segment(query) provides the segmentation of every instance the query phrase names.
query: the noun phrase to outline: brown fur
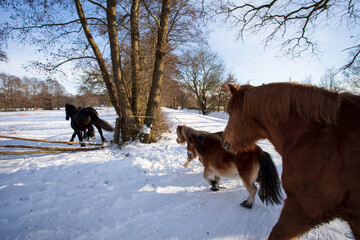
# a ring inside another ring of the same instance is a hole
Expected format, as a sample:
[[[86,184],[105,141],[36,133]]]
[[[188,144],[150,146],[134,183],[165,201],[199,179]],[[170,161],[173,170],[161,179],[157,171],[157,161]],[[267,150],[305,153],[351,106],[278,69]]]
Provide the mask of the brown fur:
[[[182,125],[177,127],[178,143],[187,143],[188,157],[187,167],[190,161],[194,158],[198,156],[200,161],[204,167],[203,177],[208,181],[211,186],[211,190],[215,191],[219,190],[219,184],[221,177],[234,178],[240,177],[249,193],[248,199],[243,202],[240,206],[251,208],[255,200],[255,196],[257,189],[255,183],[259,178],[260,166],[259,159],[261,154],[264,154],[260,147],[258,147],[252,151],[239,153],[234,156],[226,151],[222,146],[222,132],[212,133],[201,131],[197,131],[184,125]],[[262,201],[273,204],[273,203],[280,204],[281,194],[278,181],[276,187],[279,189],[268,188],[261,182],[259,187],[269,189],[273,193],[266,193],[265,189],[259,194]],[[276,175],[277,179],[279,178],[275,169]],[[271,158],[268,160],[273,164]],[[189,161],[189,155],[191,159]]]
[[[356,239],[360,239],[360,174],[360,96],[353,95],[348,93],[340,94],[331,92],[315,87],[297,84],[285,83],[278,83],[255,87],[248,85],[237,87],[230,85],[232,96],[228,104],[229,120],[223,135],[224,139],[224,147],[235,151],[242,151],[255,148],[257,139],[269,139],[283,158],[283,168],[282,181],[287,197],[278,222],[274,227],[268,239],[295,239],[316,226],[337,217],[341,218],[348,222]]]

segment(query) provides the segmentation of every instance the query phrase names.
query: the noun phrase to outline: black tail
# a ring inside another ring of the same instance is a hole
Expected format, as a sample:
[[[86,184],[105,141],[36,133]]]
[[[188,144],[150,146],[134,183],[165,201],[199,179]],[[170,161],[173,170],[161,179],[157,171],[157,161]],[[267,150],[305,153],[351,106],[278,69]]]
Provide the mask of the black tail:
[[[111,132],[115,131],[114,130],[114,128],[107,122],[99,118],[97,114],[95,113],[97,112],[91,111],[90,114],[91,118],[91,122],[96,126],[100,127],[105,130]]]
[[[271,157],[267,152],[261,151],[259,156],[260,168],[259,175],[257,181],[260,186],[258,194],[262,202],[266,204],[266,205],[270,204],[272,205],[276,204],[280,204],[283,199],[282,191],[281,190],[280,181],[276,167]]]

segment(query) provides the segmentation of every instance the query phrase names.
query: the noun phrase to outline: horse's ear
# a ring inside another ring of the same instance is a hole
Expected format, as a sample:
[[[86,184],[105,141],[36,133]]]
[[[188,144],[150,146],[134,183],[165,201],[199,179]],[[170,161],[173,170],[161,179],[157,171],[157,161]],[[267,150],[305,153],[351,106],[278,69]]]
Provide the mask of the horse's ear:
[[[230,91],[233,96],[238,90],[234,85],[230,84],[228,85],[230,90]]]
[[[183,126],[182,125],[178,125],[177,129],[180,133]]]

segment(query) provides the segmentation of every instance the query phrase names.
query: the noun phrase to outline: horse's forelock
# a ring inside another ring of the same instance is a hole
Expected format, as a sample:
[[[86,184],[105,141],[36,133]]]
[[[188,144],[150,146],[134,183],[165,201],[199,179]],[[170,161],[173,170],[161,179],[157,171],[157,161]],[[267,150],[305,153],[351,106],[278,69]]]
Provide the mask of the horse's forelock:
[[[177,127],[177,131],[176,129],[178,135],[182,133],[181,132],[182,125],[178,125]]]
[[[231,91],[232,95],[229,100],[228,102],[227,109],[226,108],[227,113],[230,113],[233,109],[238,108],[242,108],[245,94],[248,90],[254,88],[254,86],[248,85],[242,85],[239,87],[233,86]]]

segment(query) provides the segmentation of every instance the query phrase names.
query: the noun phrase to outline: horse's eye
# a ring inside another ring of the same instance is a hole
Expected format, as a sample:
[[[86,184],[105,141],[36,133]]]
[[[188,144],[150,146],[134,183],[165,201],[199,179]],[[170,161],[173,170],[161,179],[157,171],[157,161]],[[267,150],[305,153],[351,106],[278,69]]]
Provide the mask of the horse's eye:
[[[231,112],[228,113],[230,117],[232,114],[232,112]]]

